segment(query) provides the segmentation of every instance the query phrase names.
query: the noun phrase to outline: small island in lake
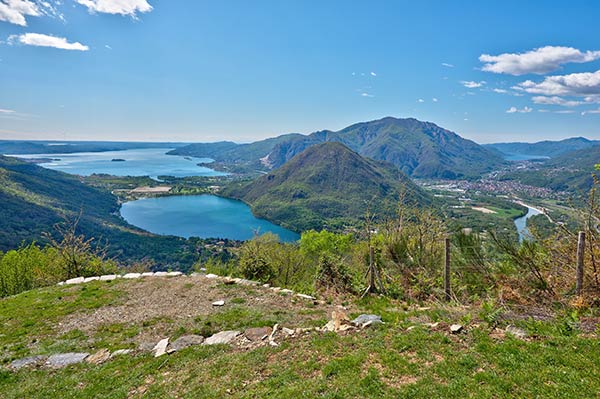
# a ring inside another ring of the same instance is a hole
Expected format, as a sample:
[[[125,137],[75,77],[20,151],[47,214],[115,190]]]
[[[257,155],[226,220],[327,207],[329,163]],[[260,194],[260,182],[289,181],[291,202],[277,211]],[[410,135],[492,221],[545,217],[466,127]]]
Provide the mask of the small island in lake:
[[[113,162],[123,162],[127,161],[124,159],[118,158],[114,158],[110,161]]]

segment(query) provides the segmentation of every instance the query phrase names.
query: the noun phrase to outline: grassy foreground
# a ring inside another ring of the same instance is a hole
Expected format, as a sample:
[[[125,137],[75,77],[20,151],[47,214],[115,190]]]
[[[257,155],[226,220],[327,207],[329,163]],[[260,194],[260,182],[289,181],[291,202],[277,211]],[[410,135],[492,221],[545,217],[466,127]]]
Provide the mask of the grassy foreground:
[[[510,322],[527,330],[530,336],[523,341],[489,326],[493,319],[503,326],[501,310],[433,305],[421,308],[383,299],[372,299],[349,305],[349,316],[368,311],[382,315],[386,325],[344,335],[312,332],[299,337],[282,340],[279,347],[265,346],[249,350],[226,346],[196,346],[158,359],[147,353],[119,357],[101,365],[82,364],[59,370],[25,369],[15,372],[4,367],[10,360],[34,354],[49,354],[73,350],[90,351],[134,347],[137,337],[155,333],[168,336],[271,324],[276,321],[293,327],[323,323],[330,308],[301,303],[286,307],[294,299],[251,287],[215,285],[207,288],[186,280],[177,287],[178,295],[197,294],[196,288],[227,298],[230,306],[183,317],[150,315],[121,323],[99,323],[92,328],[88,324],[65,331],[65,325],[71,325],[78,314],[83,319],[100,311],[127,304],[148,287],[140,282],[91,283],[85,286],[44,288],[0,300],[0,398],[301,398],[371,398],[426,397],[431,398],[598,397],[600,392],[600,342],[595,334],[578,332],[572,318],[553,318],[547,322],[524,318]],[[462,323],[467,331],[453,336],[447,328],[449,323]],[[273,298],[283,305],[280,309],[259,304]],[[166,280],[156,284],[167,290],[175,281]],[[440,321],[434,329],[423,323]]]

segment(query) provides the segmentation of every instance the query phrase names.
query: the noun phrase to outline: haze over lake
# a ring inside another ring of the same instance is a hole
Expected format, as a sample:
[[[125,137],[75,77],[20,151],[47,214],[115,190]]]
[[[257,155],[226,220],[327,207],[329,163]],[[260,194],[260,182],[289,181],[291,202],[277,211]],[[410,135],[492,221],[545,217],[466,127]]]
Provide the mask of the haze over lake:
[[[88,152],[65,154],[37,154],[15,155],[16,157],[37,159],[44,158],[53,159],[49,162],[41,163],[40,166],[72,174],[87,176],[94,174],[107,174],[117,176],[149,176],[155,178],[159,176],[185,177],[190,176],[222,176],[227,174],[205,167],[198,166],[197,163],[210,163],[213,159],[188,157],[165,154],[173,148],[151,148],[149,149],[133,149],[120,151]]]
[[[260,234],[271,232],[278,235],[282,241],[288,242],[299,240],[299,235],[291,231],[254,216],[247,205],[240,201],[228,199],[212,195],[196,195],[192,196],[174,196],[142,199],[124,203],[121,209],[121,214],[126,221],[131,224],[156,234],[167,235],[173,235],[188,238],[193,236],[203,238],[224,238],[240,240],[247,240],[252,238],[257,230]]]

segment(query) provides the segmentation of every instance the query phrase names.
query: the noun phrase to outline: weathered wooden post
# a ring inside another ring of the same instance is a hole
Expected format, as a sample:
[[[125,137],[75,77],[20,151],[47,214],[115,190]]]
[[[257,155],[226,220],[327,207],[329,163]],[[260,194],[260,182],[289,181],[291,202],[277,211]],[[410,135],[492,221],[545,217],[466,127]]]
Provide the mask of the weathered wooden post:
[[[584,267],[584,261],[585,239],[585,232],[580,231],[578,235],[577,254],[577,259],[576,282],[576,293],[579,297],[582,293],[583,289]]]
[[[447,301],[451,301],[451,297],[450,274],[450,249],[451,251],[450,243],[450,239],[446,237],[445,242],[445,257],[444,280],[444,286],[445,298]]]

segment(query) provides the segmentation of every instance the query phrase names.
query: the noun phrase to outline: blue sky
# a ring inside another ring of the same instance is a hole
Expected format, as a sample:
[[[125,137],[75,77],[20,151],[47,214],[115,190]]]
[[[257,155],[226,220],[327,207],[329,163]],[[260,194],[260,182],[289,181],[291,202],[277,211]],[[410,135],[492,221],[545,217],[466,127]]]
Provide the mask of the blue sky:
[[[411,117],[431,121],[478,142],[531,141],[578,136],[600,139],[600,3],[593,1],[418,1],[321,1],[79,0],[0,0],[0,138],[92,140],[212,141],[220,140],[249,141],[289,132],[309,133],[321,129],[338,130],[350,124],[386,116]]]

